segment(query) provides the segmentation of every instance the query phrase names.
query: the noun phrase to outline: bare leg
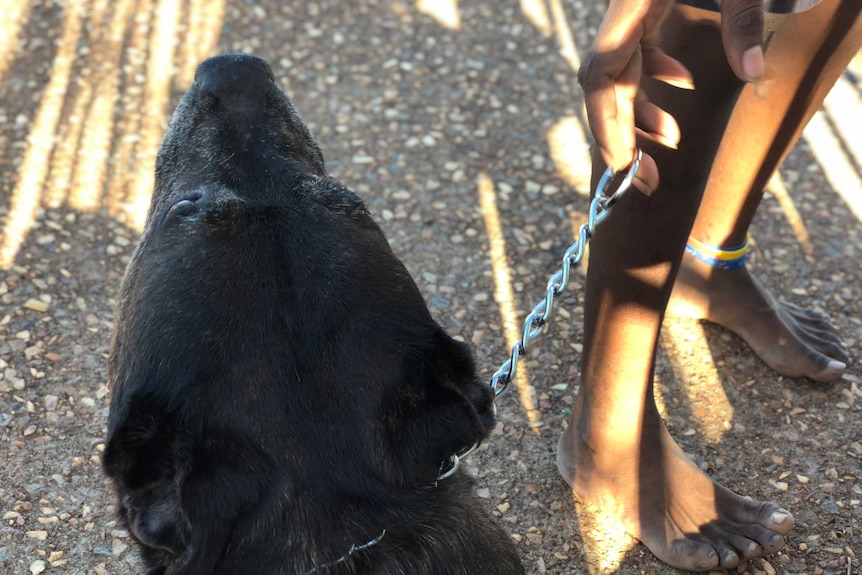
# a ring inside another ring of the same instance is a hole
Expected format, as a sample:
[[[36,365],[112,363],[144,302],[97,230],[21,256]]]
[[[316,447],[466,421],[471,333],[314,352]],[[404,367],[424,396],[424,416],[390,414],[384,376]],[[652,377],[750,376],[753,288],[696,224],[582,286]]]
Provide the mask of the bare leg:
[[[843,42],[820,53],[798,40],[808,28],[826,31],[835,8],[822,4],[801,17],[785,18],[779,30],[772,38],[767,53],[768,79],[757,86],[749,85],[741,93],[715,160],[691,235],[710,245],[733,246],[743,242],[768,180],[798,138],[803,127],[820,106],[825,96],[862,44],[862,25],[854,20],[853,10],[860,10],[858,2],[845,4],[844,16],[848,31]],[[849,359],[845,348],[834,328],[823,315],[774,299],[745,268],[731,271],[716,270],[689,256],[685,256],[669,306],[674,313],[710,320],[739,334],[769,366],[784,375],[809,377],[816,380],[831,381],[841,376]]]
[[[793,524],[793,516],[776,505],[744,499],[712,481],[687,458],[667,432],[655,406],[652,387],[656,347],[663,315],[718,144],[742,87],[728,68],[716,26],[717,15],[679,6],[669,18],[664,35],[667,51],[688,66],[699,89],[692,94],[649,81],[644,86],[652,99],[676,117],[683,133],[678,152],[647,142],[640,143],[654,156],[661,170],[661,186],[650,198],[631,192],[618,203],[611,218],[592,243],[590,271],[587,278],[583,378],[571,423],[560,439],[557,457],[558,468],[578,498],[611,511],[633,536],[637,537],[663,562],[692,571],[734,567],[742,559],[779,549]],[[807,24],[795,40],[814,54],[823,41],[834,50],[838,43],[821,29]],[[807,70],[810,54],[796,64]],[[834,12],[839,2],[824,2]],[[762,162],[751,162],[758,170]]]

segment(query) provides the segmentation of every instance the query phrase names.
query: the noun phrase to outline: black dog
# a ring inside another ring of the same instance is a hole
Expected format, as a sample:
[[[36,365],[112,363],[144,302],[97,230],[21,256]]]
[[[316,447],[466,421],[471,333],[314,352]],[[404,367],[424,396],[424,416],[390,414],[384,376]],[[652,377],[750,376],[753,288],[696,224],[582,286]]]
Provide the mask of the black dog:
[[[117,488],[121,516],[140,545],[150,574],[281,574],[504,575],[524,573],[512,541],[472,499],[469,480],[460,473],[438,481],[441,466],[453,454],[486,436],[494,422],[490,388],[477,378],[469,348],[446,335],[430,315],[418,289],[357,196],[327,176],[319,148],[264,61],[247,55],[213,57],[200,65],[194,83],[177,108],[158,155],[155,190],[146,226],[124,279],[109,367],[113,393],[103,467]]]

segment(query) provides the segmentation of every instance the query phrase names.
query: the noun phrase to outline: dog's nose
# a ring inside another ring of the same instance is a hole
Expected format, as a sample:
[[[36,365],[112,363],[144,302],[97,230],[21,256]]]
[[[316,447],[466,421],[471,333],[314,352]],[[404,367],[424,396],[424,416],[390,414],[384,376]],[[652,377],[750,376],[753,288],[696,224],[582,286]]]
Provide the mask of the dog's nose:
[[[195,81],[201,89],[219,95],[227,95],[244,92],[261,84],[274,82],[273,73],[268,63],[264,60],[251,55],[239,54],[231,54],[212,57],[201,63],[196,70]]]

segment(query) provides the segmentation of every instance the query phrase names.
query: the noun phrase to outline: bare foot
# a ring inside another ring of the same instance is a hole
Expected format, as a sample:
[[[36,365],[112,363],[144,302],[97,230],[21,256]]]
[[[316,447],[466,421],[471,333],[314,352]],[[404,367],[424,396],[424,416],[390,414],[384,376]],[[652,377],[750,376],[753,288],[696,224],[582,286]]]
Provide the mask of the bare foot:
[[[715,270],[686,253],[667,309],[672,314],[711,321],[738,334],[768,366],[781,374],[793,377],[805,376],[818,381],[834,381],[844,373],[849,358],[846,349],[835,328],[824,315],[773,298],[744,266],[737,270]]]
[[[673,567],[693,571],[733,568],[741,561],[779,550],[784,544],[784,537],[794,525],[794,519],[790,513],[774,504],[758,502],[735,494],[710,479],[678,448],[653,408],[638,445],[633,449],[619,449],[613,440],[604,442],[610,447],[601,449],[593,442],[588,446],[574,424],[569,426],[560,439],[557,452],[557,466],[577,498],[614,516],[631,535],[641,541],[660,560]]]

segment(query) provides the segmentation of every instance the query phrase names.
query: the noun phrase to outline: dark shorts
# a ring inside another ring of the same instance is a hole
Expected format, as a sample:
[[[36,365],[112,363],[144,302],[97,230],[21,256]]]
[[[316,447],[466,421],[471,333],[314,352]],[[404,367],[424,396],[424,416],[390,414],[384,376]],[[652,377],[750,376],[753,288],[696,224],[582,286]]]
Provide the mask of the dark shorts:
[[[819,3],[821,0],[764,0],[764,10],[769,13],[783,14],[806,11]],[[713,11],[720,11],[720,0],[677,0],[677,3]]]

